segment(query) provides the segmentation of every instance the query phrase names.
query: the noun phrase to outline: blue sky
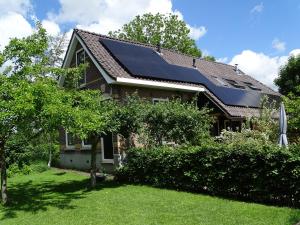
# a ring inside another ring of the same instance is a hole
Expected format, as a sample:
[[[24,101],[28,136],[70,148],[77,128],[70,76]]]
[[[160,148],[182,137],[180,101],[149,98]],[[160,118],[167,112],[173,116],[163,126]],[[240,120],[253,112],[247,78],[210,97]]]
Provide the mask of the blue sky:
[[[6,45],[11,37],[23,37],[33,32],[34,18],[40,20],[49,33],[54,35],[63,32],[67,32],[69,37],[74,27],[104,34],[111,30],[119,29],[123,24],[128,22],[138,14],[142,14],[146,12],[175,13],[188,24],[191,30],[190,36],[195,39],[197,44],[203,53],[215,56],[218,61],[230,64],[239,64],[240,69],[271,87],[276,88],[272,82],[278,73],[278,69],[286,62],[289,56],[300,53],[300,0],[249,0],[245,1],[229,0],[114,0],[91,0],[87,1],[77,0],[16,0],[12,1],[0,0],[0,29],[2,33],[0,37],[0,50]]]
[[[220,57],[232,57],[245,49],[250,49],[254,51],[261,52],[270,55],[281,55],[294,49],[299,48],[300,32],[300,0],[287,0],[283,1],[277,0],[260,1],[252,0],[243,1],[229,0],[224,1],[216,0],[203,0],[199,1],[187,0],[175,0],[173,3],[175,8],[181,11],[184,16],[185,21],[190,24],[198,26],[202,25],[206,27],[208,31],[205,36],[197,41],[198,46],[203,49],[207,49],[211,54]],[[276,39],[280,41],[286,43],[286,50],[280,50],[272,48],[272,41]],[[254,10],[255,6],[259,6]]]

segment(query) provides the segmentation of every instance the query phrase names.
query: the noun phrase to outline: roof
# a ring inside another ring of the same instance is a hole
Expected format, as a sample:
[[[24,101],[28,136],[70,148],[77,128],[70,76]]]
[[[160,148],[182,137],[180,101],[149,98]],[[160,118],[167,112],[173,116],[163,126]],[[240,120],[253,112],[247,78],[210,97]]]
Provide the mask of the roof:
[[[113,57],[106,49],[100,41],[100,38],[110,39],[151,48],[155,50],[156,46],[131,41],[112,38],[107,36],[86,31],[78,29],[73,30],[84,43],[95,59],[107,73],[110,76],[114,79],[121,78],[129,78],[138,79],[133,76],[119,63]],[[228,82],[227,80],[235,81],[237,85],[242,85],[249,88],[245,83],[251,83],[253,87],[260,89],[262,93],[264,93],[279,96],[279,94],[250,76],[239,70],[239,75],[234,66],[218,62],[213,62],[202,59],[196,59],[195,63],[198,70],[207,78],[216,85],[221,86],[223,81]],[[222,102],[211,92],[208,89],[206,92],[207,96],[224,110],[230,117],[241,117],[258,116],[260,111],[258,108],[254,108],[226,105]],[[162,56],[168,63],[189,68],[193,68],[193,57],[169,49],[161,48]],[[167,81],[171,83],[203,87],[201,85],[182,82]],[[137,78],[139,79],[146,80],[143,78]]]

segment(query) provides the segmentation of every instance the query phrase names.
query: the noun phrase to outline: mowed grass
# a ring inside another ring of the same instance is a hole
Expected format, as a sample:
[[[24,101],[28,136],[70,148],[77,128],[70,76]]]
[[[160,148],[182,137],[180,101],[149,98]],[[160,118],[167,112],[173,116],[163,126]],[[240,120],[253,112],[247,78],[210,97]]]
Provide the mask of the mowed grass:
[[[156,188],[146,186],[128,185],[123,185],[110,181],[102,182],[98,185],[97,189],[92,191],[87,188],[88,181],[88,177],[74,172],[65,172],[53,169],[42,173],[16,177],[9,179],[9,194],[11,201],[10,205],[4,208],[0,205],[0,224],[11,225],[77,225],[100,224],[108,225],[113,224],[134,224],[138,225],[157,224],[169,224],[226,225],[290,225],[294,224],[300,220],[300,210],[281,207],[266,206],[264,205],[227,200],[209,196]]]

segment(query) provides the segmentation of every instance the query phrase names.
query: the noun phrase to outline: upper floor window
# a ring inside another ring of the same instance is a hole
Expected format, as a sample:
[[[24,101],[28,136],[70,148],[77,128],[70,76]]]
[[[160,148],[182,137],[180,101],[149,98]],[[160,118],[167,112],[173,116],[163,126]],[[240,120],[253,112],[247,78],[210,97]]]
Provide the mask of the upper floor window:
[[[86,55],[84,50],[82,49],[81,49],[76,52],[76,66],[80,66],[78,65],[83,64],[86,62]],[[79,87],[85,84],[86,82],[86,71],[84,71],[78,82]]]

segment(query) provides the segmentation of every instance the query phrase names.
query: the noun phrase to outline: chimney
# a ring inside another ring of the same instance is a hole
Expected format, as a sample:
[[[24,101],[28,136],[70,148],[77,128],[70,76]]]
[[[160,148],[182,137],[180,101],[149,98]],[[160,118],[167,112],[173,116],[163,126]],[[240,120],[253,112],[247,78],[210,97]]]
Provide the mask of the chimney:
[[[158,48],[156,49],[158,53],[161,53],[161,46],[160,42],[158,42],[156,47]]]
[[[196,60],[197,59],[193,58],[193,67],[197,68],[196,67]]]
[[[235,64],[234,71],[238,74],[236,75],[240,75],[240,72],[238,68],[238,64]]]

